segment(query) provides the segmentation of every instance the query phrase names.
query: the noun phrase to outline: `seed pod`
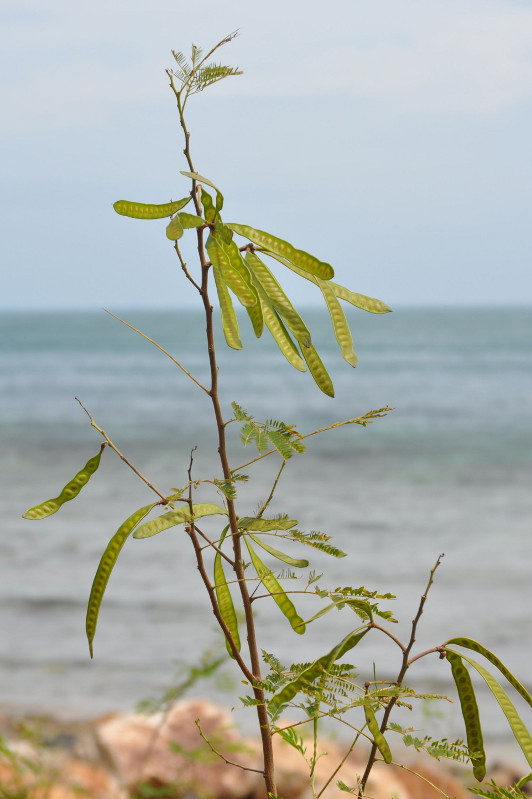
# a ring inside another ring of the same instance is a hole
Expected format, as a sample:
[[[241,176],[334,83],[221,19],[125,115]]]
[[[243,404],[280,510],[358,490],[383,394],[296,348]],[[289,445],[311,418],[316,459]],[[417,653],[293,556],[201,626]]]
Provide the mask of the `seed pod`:
[[[331,279],[334,275],[334,271],[331,265],[321,261],[314,256],[302,250],[296,249],[291,244],[264,231],[258,230],[250,226],[232,223],[225,223],[235,232],[251,241],[269,252],[279,255],[285,258],[292,264],[306,272],[325,280]]]
[[[188,196],[180,200],[160,205],[139,203],[121,200],[114,203],[113,208],[118,214],[133,218],[142,219],[157,219],[171,216],[189,203],[192,197]]]
[[[376,745],[384,760],[387,764],[391,763],[392,758],[390,749],[386,740],[378,724],[369,698],[364,700],[364,708],[368,729],[371,734]]]
[[[205,221],[211,223],[215,221],[218,215],[216,208],[214,206],[212,198],[210,194],[202,187],[201,194],[201,202],[203,206],[204,210]]]
[[[315,661],[302,671],[295,679],[288,683],[276,694],[272,698],[269,703],[269,709],[272,713],[276,713],[280,709],[282,705],[290,701],[300,691],[311,685],[325,673],[329,671],[333,663],[342,657],[348,651],[355,647],[368,631],[367,627],[361,632],[355,631],[349,634],[336,646],[328,653]]]
[[[216,285],[220,306],[222,325],[226,342],[232,349],[242,349],[238,322],[227,286],[224,280],[223,275],[214,260],[212,267]],[[209,252],[209,241],[210,235],[206,245]]]
[[[300,371],[306,371],[306,366],[295,345],[278,314],[275,310],[269,297],[262,286],[254,276],[252,271],[252,278],[259,297],[264,321],[282,353],[292,366]],[[247,261],[249,254],[246,254]]]
[[[166,229],[166,235],[168,239],[175,241],[179,240],[183,236],[184,230],[183,226],[180,219],[180,214],[174,216],[170,223],[168,225]]]
[[[105,590],[110,576],[123,545],[130,534],[139,523],[153,508],[158,503],[152,503],[137,510],[121,525],[110,541],[100,561],[92,586],[87,609],[86,622],[86,632],[88,640],[91,659],[93,656],[93,640],[95,635],[99,611]]]
[[[215,233],[209,236],[206,247],[212,263],[216,265],[222,274],[224,281],[237,297],[244,307],[251,307],[259,303],[258,294],[251,281],[251,275],[234,242],[227,243]]]
[[[375,298],[354,292],[336,283],[331,282],[330,285],[337,297],[361,309],[374,314],[381,314],[391,312],[391,308],[383,302]]]
[[[250,533],[249,535],[252,540],[271,555],[277,559],[287,564],[296,568],[305,568],[309,565],[309,561],[305,559],[296,559],[268,545],[254,534]]]
[[[23,514],[23,518],[31,520],[38,520],[56,513],[64,503],[73,499],[78,495],[83,487],[98,468],[100,464],[101,456],[106,444],[102,444],[100,451],[96,456],[92,457],[67,485],[62,490],[59,496],[48,500],[36,506],[30,508]]]
[[[180,173],[187,177],[191,178],[197,182],[207,185],[215,189],[216,193],[216,211],[220,211],[223,206],[223,196],[218,188],[209,180],[195,172],[180,171]]]
[[[254,567],[259,578],[278,606],[290,623],[295,632],[299,634],[304,634],[305,630],[305,624],[302,618],[298,614],[293,603],[283,590],[279,582],[261,560],[252,547],[246,535],[245,540]]]
[[[297,520],[284,518],[276,519],[265,519],[261,517],[240,517],[238,524],[240,530],[250,530],[264,532],[279,530],[288,530],[294,527],[298,524]]]
[[[299,340],[303,342],[305,346],[309,346],[311,341],[311,336],[309,330],[274,276],[263,261],[253,252],[248,251],[246,255],[246,261],[249,267],[253,272],[255,277],[261,284],[265,292],[268,296],[273,306],[283,318],[289,328]]]
[[[229,630],[238,651],[241,649],[241,644],[238,627],[238,622],[230,590],[226,580],[222,562],[221,554],[218,552],[215,557],[214,566],[214,577],[215,589],[219,608],[222,616]],[[228,641],[226,639],[226,647],[230,656],[234,659],[234,655]],[[219,542],[220,548],[229,527],[225,527]]]
[[[452,672],[459,698],[466,730],[468,748],[472,761],[474,777],[480,782],[484,779],[486,771],[486,760],[483,742],[482,730],[480,722],[476,698],[470,675],[461,658],[458,654],[450,650],[446,650],[446,658],[451,666]]]
[[[140,526],[132,536],[136,539],[142,539],[151,537],[163,531],[179,524],[190,522],[196,519],[212,515],[227,515],[227,511],[223,508],[215,504],[209,503],[200,503],[192,505],[193,513],[192,516],[188,505],[184,505],[178,509],[170,511]]]
[[[529,766],[532,766],[532,737],[512,702],[497,680],[482,666],[471,658],[461,655],[462,659],[467,661],[481,675],[502,709],[509,723],[515,738],[528,762]]]
[[[358,359],[353,349],[353,342],[350,330],[343,310],[335,295],[334,291],[327,281],[320,281],[320,287],[326,302],[328,308],[336,339],[340,347],[343,358],[352,366],[356,367]]]
[[[467,637],[457,637],[446,642],[445,646],[448,644],[454,644],[477,652],[482,655],[497,668],[529,705],[532,706],[532,697],[521,683],[500,660],[497,656],[481,644]]]
[[[334,387],[332,381],[319,356],[313,345],[309,347],[301,346],[301,352],[316,383],[322,392],[331,397],[334,397]]]

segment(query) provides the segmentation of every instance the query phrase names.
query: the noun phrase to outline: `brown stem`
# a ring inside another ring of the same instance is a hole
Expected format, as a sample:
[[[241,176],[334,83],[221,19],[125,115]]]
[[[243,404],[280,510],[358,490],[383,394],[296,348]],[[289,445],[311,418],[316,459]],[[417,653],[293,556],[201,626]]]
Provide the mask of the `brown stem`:
[[[135,473],[143,482],[161,498],[161,502],[158,504],[168,505],[168,499],[131,463],[115,445],[108,436],[104,430],[97,425],[87,408],[83,404],[79,398],[75,396],[75,400],[78,402],[89,418],[92,427],[94,427],[103,437],[109,446]]]
[[[435,573],[441,562],[444,555],[442,553],[438,558],[433,568],[431,569],[429,579],[425,591],[421,597],[417,612],[412,622],[411,635],[407,646],[403,648],[403,656],[400,670],[397,678],[395,682],[400,687],[410,664],[409,659],[410,652],[414,644],[416,635],[417,627],[423,612],[428,593],[432,585]],[[377,747],[374,741],[372,746],[369,758],[363,775],[359,787],[358,799],[363,799],[365,788],[376,758],[377,751]],[[382,734],[386,731],[387,725],[390,715],[397,700],[397,697],[392,697],[385,710],[380,728]],[[439,651],[438,647],[433,651]],[[417,658],[413,658],[412,662]]]
[[[227,507],[232,538],[235,564],[234,568],[237,579],[245,614],[248,647],[253,677],[251,682],[257,705],[257,713],[260,727],[264,761],[264,775],[267,794],[276,795],[273,753],[270,725],[266,709],[264,692],[261,686],[261,670],[252,607],[243,567],[241,549],[241,534],[238,528],[238,522],[234,501],[227,499]],[[218,391],[218,370],[215,351],[213,323],[213,309],[208,297],[208,272],[203,245],[203,231],[198,228],[198,251],[202,268],[202,295],[206,319],[206,333],[211,376],[210,394],[218,432],[218,451],[224,479],[232,479],[232,472],[229,465],[226,445],[225,424],[221,410]]]
[[[193,524],[189,526],[187,530],[194,546],[198,567],[210,597],[214,613],[231,647],[237,661],[243,673],[250,682],[257,702],[257,712],[261,735],[264,763],[264,774],[266,794],[276,796],[273,753],[270,725],[266,709],[264,692],[261,686],[261,670],[253,614],[242,561],[241,548],[241,535],[238,529],[238,519],[233,501],[228,499],[227,506],[234,553],[234,569],[237,579],[245,614],[248,647],[251,665],[251,671],[246,665],[235,648],[233,639],[220,613],[214,590],[207,576],[203,562],[202,551]],[[197,236],[197,248],[201,269],[201,287],[194,283],[198,289],[204,306],[206,323],[206,334],[211,381],[210,394],[218,432],[218,451],[223,474],[226,480],[231,480],[232,474],[228,460],[225,433],[225,427],[218,394],[218,370],[215,351],[213,323],[213,308],[208,297],[208,281],[209,267],[204,248],[204,228],[199,226],[196,230]],[[191,172],[195,172],[190,152],[190,135],[184,119],[184,106],[187,96],[182,100],[181,94],[175,87],[172,74],[167,71],[172,89],[176,97],[180,120],[185,140],[184,154]],[[197,215],[202,212],[195,181],[193,179],[191,193]]]

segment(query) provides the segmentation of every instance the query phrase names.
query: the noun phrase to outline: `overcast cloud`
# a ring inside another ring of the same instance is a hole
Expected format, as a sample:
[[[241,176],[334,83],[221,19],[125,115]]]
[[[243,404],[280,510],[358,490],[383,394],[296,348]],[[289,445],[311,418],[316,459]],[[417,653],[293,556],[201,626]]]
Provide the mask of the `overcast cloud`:
[[[143,3],[95,0],[88,5],[17,0],[2,6],[3,45],[1,90],[4,191],[1,202],[3,229],[0,257],[8,268],[8,281],[0,299],[2,308],[164,306],[189,303],[161,224],[126,221],[112,214],[111,203],[120,198],[165,202],[188,191],[177,170],[184,168],[174,103],[163,68],[171,65],[171,48],[189,51],[191,41],[207,47],[237,27],[242,34],[219,54],[246,73],[194,98],[190,119],[195,167],[221,186],[227,198],[226,219],[265,227],[334,264],[338,279],[355,289],[396,303],[532,303],[530,218],[532,115],[532,9],[529,3],[506,0],[387,0],[271,1],[267,4],[242,0],[195,4],[165,0]],[[300,301],[313,301],[311,287]]]

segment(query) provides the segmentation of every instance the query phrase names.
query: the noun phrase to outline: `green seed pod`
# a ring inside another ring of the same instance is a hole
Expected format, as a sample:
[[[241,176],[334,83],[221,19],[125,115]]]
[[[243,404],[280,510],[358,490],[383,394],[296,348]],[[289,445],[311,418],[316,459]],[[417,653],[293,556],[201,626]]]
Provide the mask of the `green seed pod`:
[[[454,652],[446,649],[446,658],[451,666],[452,672],[459,698],[466,730],[468,748],[471,756],[474,777],[480,782],[484,779],[486,771],[486,760],[482,732],[475,693],[469,673],[460,656]]]
[[[327,305],[332,323],[336,339],[340,347],[343,358],[352,366],[356,367],[358,359],[353,349],[353,342],[351,334],[345,314],[336,297],[333,289],[327,281],[320,281],[320,287]]]
[[[215,207],[211,195],[202,187],[201,194],[201,202],[203,206],[204,210],[205,221],[211,223],[215,221],[218,215],[218,212]]]
[[[176,510],[172,510],[141,525],[133,534],[133,538],[138,539],[142,539],[151,537],[163,531],[179,524],[190,522],[194,519],[212,515],[227,515],[227,511],[223,508],[215,504],[209,503],[197,503],[192,506],[193,514],[191,515],[188,505],[184,505]]]
[[[290,262],[304,271],[325,280],[331,279],[334,275],[334,271],[331,265],[321,261],[314,256],[304,251],[294,248],[291,244],[264,231],[258,230],[250,226],[233,223],[225,223],[235,232],[251,241],[269,252],[275,253],[285,258]]]
[[[252,269],[256,280],[260,282],[265,292],[268,296],[273,306],[282,317],[288,327],[299,340],[303,342],[305,346],[309,346],[311,341],[311,336],[309,331],[302,319],[272,273],[259,257],[254,252],[248,251],[246,254],[246,262],[251,270]]]
[[[334,389],[332,381],[319,356],[313,345],[309,347],[301,346],[301,352],[316,383],[322,392],[331,397],[334,397]]]
[[[95,635],[99,611],[108,581],[123,545],[130,534],[143,518],[154,508],[157,503],[152,503],[137,510],[121,525],[110,541],[100,561],[92,586],[87,609],[86,622],[86,632],[88,640],[91,659],[93,656],[93,640]]]
[[[214,564],[214,581],[216,594],[219,608],[222,616],[229,630],[238,651],[241,649],[241,644],[238,627],[238,622],[230,590],[226,580],[220,553],[216,553]],[[219,542],[220,548],[229,528],[227,526],[223,532]],[[234,659],[234,655],[228,641],[226,639],[226,647],[230,656]]]
[[[73,499],[78,495],[83,487],[98,468],[100,464],[101,456],[106,444],[102,444],[100,451],[96,456],[92,457],[67,485],[62,490],[59,496],[45,501],[36,506],[30,508],[23,514],[23,518],[31,520],[38,520],[56,513],[64,503]]]
[[[113,208],[118,214],[137,219],[157,219],[171,216],[188,204],[191,199],[190,195],[180,200],[160,205],[139,203],[121,200],[114,203]]]
[[[377,721],[369,698],[364,700],[364,708],[366,720],[369,732],[372,736],[375,743],[384,760],[387,764],[391,763],[392,759],[391,751],[385,738],[381,731]]]
[[[342,657],[348,651],[355,647],[368,631],[368,627],[361,632],[353,632],[349,634],[336,646],[328,653],[315,661],[298,675],[295,679],[288,683],[276,694],[272,698],[269,703],[269,710],[275,714],[285,704],[290,701],[301,690],[303,690],[312,684],[330,670],[332,664]]]
[[[222,325],[226,342],[232,349],[242,349],[242,346],[238,322],[229,291],[225,282],[221,271],[213,260],[213,272],[219,300]]]
[[[261,560],[252,547],[246,535],[245,540],[254,567],[260,580],[290,623],[295,632],[299,634],[304,634],[305,630],[305,624],[302,618],[298,614],[293,603],[283,590],[279,582]]]
[[[189,229],[199,227],[203,225],[204,221],[201,217],[194,214],[191,214],[184,212],[178,214],[179,219],[181,224],[184,229]]]
[[[482,655],[497,668],[529,705],[532,706],[532,697],[521,683],[500,660],[500,659],[488,649],[478,642],[466,637],[459,637],[448,640],[445,645],[450,644],[454,644],[477,652]]]
[[[391,308],[383,302],[375,298],[353,292],[341,285],[331,282],[330,285],[337,297],[365,311],[376,314],[391,313]]]
[[[295,568],[305,568],[309,566],[309,561],[305,559],[296,559],[268,545],[257,536],[251,533],[249,535],[254,542],[271,555],[277,559]]]
[[[180,219],[180,215],[178,214],[172,218],[166,229],[166,234],[167,238],[174,241],[178,241],[183,235],[184,229]]]
[[[206,248],[212,263],[216,265],[222,274],[224,281],[237,297],[244,307],[252,307],[259,303],[257,291],[252,284],[249,270],[241,256],[235,243],[231,242],[227,243],[215,233],[210,235],[207,241]]]

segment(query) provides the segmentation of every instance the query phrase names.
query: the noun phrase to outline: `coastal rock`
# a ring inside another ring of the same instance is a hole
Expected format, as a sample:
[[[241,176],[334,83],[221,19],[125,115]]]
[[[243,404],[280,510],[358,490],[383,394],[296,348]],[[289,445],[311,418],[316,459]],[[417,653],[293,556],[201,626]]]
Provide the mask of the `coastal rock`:
[[[176,703],[169,711],[148,716],[130,714],[107,719],[97,725],[96,736],[104,761],[112,770],[122,785],[131,790],[144,783],[155,787],[170,786],[178,795],[191,794],[204,798],[237,799],[256,793],[262,775],[253,771],[245,771],[226,763],[215,754],[201,737],[194,720],[199,719],[202,731],[215,749],[231,761],[235,761],[250,768],[256,768],[253,749],[246,747],[232,726],[229,715],[219,707],[207,702],[190,700]]]

